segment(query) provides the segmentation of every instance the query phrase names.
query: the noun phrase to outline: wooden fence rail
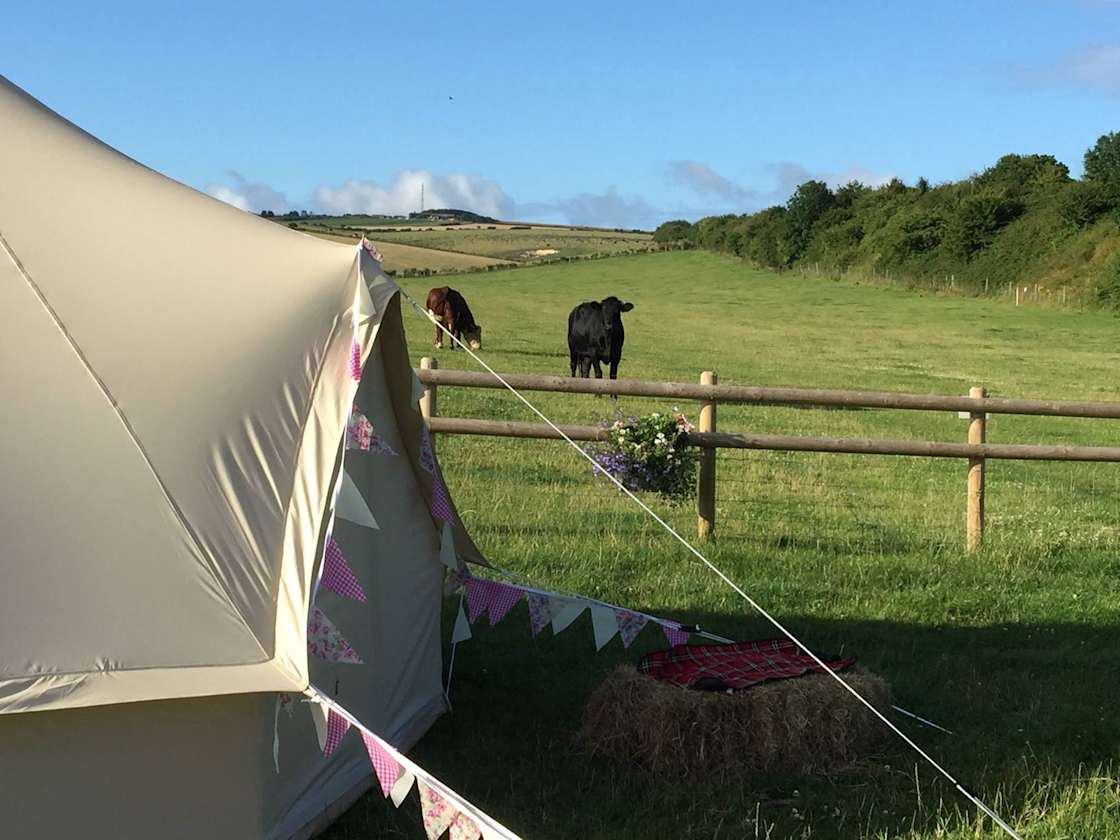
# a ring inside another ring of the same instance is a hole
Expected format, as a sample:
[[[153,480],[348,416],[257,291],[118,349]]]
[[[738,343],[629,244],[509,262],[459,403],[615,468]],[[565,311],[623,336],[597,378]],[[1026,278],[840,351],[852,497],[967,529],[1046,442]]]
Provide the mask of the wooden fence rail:
[[[986,443],[986,414],[991,413],[1120,419],[1120,403],[1026,400],[987,397],[983,388],[971,388],[969,397],[718,385],[715,372],[705,371],[700,385],[624,380],[569,379],[565,377],[500,374],[512,386],[521,390],[700,399],[700,420],[697,431],[687,434],[688,445],[702,448],[697,497],[698,535],[703,540],[714,537],[716,488],[715,450],[723,448],[925,457],[959,458],[968,460],[966,520],[966,547],[972,553],[982,546],[984,527],[984,469],[986,460],[1035,460],[1095,462],[1120,462],[1120,447]],[[966,443],[885,439],[838,438],[717,432],[716,407],[720,402],[733,403],[968,412],[968,439]],[[438,417],[435,412],[437,386],[505,388],[489,373],[439,370],[435,359],[423,358],[417,376],[427,389],[420,406],[433,433],[458,434],[561,440],[561,435],[545,423]],[[606,439],[607,431],[599,426],[559,426],[574,441],[598,441]]]

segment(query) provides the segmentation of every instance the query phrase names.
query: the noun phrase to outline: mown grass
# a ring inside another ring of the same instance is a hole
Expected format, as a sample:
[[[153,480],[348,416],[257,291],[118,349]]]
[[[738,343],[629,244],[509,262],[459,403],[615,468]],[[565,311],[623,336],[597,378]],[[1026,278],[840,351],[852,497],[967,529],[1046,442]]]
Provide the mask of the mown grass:
[[[898,703],[955,731],[950,737],[900,718],[899,725],[1032,840],[1120,837],[1120,728],[1114,703],[1120,678],[1120,473],[1115,465],[994,462],[988,468],[988,544],[979,557],[964,554],[965,465],[956,461],[837,455],[723,451],[718,458],[718,539],[705,553],[807,643],[823,651],[852,653],[892,684]],[[567,374],[566,314],[574,303],[614,293],[632,302],[621,376],[696,382],[702,369],[718,369],[722,382],[964,394],[972,384],[1006,396],[1120,400],[1113,365],[1117,321],[1111,317],[1013,306],[752,270],[727,257],[684,252],[455,277],[484,329],[484,355],[497,370]],[[454,707],[414,749],[415,759],[525,837],[838,838],[953,840],[1002,836],[900,741],[846,773],[826,778],[768,778],[730,789],[697,777],[664,779],[583,755],[574,743],[583,703],[611,667],[664,645],[651,627],[625,652],[617,639],[597,654],[586,615],[559,636],[530,637],[525,607],[521,604],[496,628],[475,624],[475,638],[458,649],[452,695]],[[759,638],[774,634],[739,598],[616,492],[594,481],[586,464],[561,443],[442,436],[438,452],[464,519],[491,560],[542,585],[690,621],[730,637]],[[964,441],[967,423],[950,414],[721,406],[720,429]],[[1116,422],[996,416],[989,424],[989,441],[1116,445]],[[395,810],[377,795],[364,798],[326,835],[333,839],[424,836],[415,802]],[[590,423],[610,414],[671,410],[669,402],[545,395],[531,397],[558,421]],[[532,419],[512,396],[496,391],[445,389],[438,396],[441,415]],[[412,356],[432,355],[432,327],[406,313]],[[662,511],[673,525],[691,537],[696,514],[686,505]],[[464,353],[439,351],[441,367],[472,367]],[[417,278],[402,285],[421,301],[429,283]]]

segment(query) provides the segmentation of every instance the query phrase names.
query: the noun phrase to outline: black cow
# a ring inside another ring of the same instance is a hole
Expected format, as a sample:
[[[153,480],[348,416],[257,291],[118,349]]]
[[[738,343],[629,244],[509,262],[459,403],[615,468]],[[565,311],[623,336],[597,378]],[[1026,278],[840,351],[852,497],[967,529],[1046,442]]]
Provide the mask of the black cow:
[[[569,315],[568,324],[568,342],[570,353],[571,376],[575,378],[578,361],[581,378],[588,378],[593,365],[598,379],[603,377],[601,363],[610,363],[610,379],[616,379],[625,337],[621,313],[633,310],[633,304],[611,296],[599,302],[584,302],[575,307]]]

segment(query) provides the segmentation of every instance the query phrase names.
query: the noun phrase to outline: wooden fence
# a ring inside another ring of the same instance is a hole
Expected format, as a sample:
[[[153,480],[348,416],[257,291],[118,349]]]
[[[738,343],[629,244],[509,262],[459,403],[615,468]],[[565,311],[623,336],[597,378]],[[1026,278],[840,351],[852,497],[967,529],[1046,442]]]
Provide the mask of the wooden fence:
[[[698,430],[688,434],[688,444],[702,449],[697,491],[698,533],[701,541],[715,537],[716,450],[722,448],[957,458],[967,460],[966,503],[966,548],[972,553],[982,546],[984,529],[984,477],[986,460],[1026,460],[1120,462],[1120,447],[1011,444],[986,443],[986,416],[994,414],[1120,419],[1120,403],[992,398],[980,387],[971,388],[968,396],[924,395],[866,391],[778,388],[720,385],[715,371],[704,371],[699,384],[627,380],[584,379],[555,376],[500,374],[511,386],[519,390],[699,400],[700,407]],[[839,408],[858,408],[955,412],[969,418],[967,442],[941,442],[889,439],[838,438],[718,432],[716,407],[719,403]],[[437,387],[506,388],[489,373],[438,369],[437,360],[425,357],[416,373],[426,390],[420,405],[433,433],[498,436],[518,438],[561,439],[559,434],[547,424],[440,417],[437,412]],[[576,441],[598,441],[606,438],[606,430],[597,426],[560,426],[565,435]]]

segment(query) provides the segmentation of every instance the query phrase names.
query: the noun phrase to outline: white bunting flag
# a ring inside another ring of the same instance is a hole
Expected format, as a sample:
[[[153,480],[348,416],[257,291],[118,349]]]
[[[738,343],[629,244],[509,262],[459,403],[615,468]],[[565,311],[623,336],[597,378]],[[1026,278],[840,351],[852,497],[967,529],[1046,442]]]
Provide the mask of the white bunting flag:
[[[587,606],[586,602],[570,599],[553,597],[551,601],[552,619],[552,626],[554,634],[558,634],[568,627],[583,611]]]
[[[343,471],[342,482],[338,500],[336,504],[336,515],[340,518],[368,528],[379,529],[379,526],[360,492],[348,474]]]
[[[441,562],[450,569],[455,570],[459,569],[459,563],[455,548],[453,528],[449,522],[444,521],[441,539],[440,556]]]
[[[310,700],[309,704],[311,715],[315,727],[318,744],[321,752],[325,748],[327,735],[327,726],[328,712],[327,708],[316,700]]]
[[[593,605],[591,611],[595,643],[597,651],[601,650],[618,632],[618,625],[612,608]]]
[[[393,786],[390,792],[390,797],[393,802],[394,806],[399,808],[401,804],[408,795],[415,781],[415,777],[413,773],[403,768],[402,772]]]
[[[413,372],[412,379],[412,404],[414,405],[418,404],[426,389],[425,387],[416,376]]]
[[[459,604],[457,616],[453,631],[451,642],[454,644],[471,639],[472,633],[468,619],[463,607],[462,598]]]

